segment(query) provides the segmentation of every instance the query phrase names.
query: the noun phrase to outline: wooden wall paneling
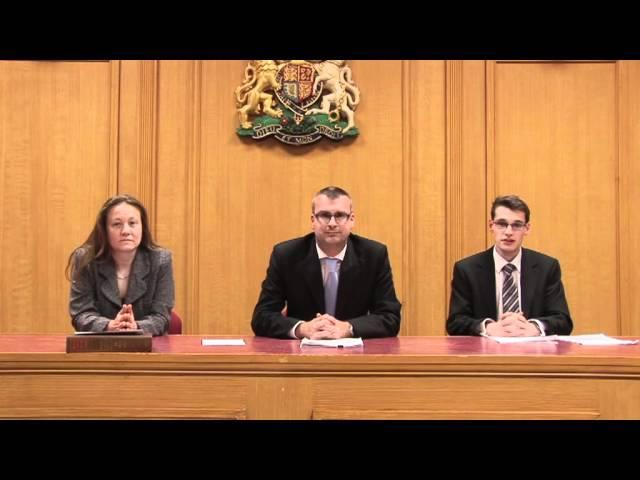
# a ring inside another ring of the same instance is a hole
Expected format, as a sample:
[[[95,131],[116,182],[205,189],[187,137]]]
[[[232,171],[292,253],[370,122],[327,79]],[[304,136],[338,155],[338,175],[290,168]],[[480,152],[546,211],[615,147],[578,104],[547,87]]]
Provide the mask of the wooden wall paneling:
[[[464,204],[464,190],[463,176],[464,166],[462,153],[463,141],[463,61],[446,61],[446,106],[445,110],[446,122],[446,138],[447,178],[447,201],[446,224],[447,253],[446,264],[448,268],[447,280],[450,279],[453,264],[463,256]],[[445,292],[450,293],[450,284]]]
[[[616,67],[615,62],[489,62],[487,103],[493,111],[488,117],[488,205],[495,194],[515,193],[521,195],[531,207],[531,231],[524,244],[558,258],[563,269],[563,279],[575,326],[574,333],[599,332],[618,334],[616,211],[617,207],[616,180],[617,176]]]
[[[199,228],[200,142],[201,61],[160,61],[158,67],[158,82],[157,203],[156,237],[159,243],[172,251],[176,294],[175,309],[183,319],[183,333],[198,333],[199,264]]]
[[[619,211],[618,226],[620,293],[619,297],[620,311],[620,334],[640,336],[640,296],[635,293],[636,287],[640,286],[640,272],[637,267],[640,263],[640,218],[638,214],[640,202],[640,190],[637,186],[640,175],[640,107],[640,61],[618,61],[618,76],[619,146]],[[611,221],[611,215],[601,219],[600,228],[605,228]]]
[[[202,123],[201,119],[202,103],[202,62],[198,61],[192,65],[190,73],[191,80],[188,84],[191,92],[191,99],[189,111],[188,135],[187,182],[186,217],[187,225],[187,241],[186,290],[186,300],[187,312],[196,327],[200,327],[204,319],[200,314],[200,300],[201,296],[200,281],[201,221],[201,188],[202,174],[201,170],[202,142]],[[209,330],[200,328],[198,332],[206,332]]]
[[[486,122],[485,61],[446,61],[446,106],[444,110],[446,121],[446,240],[445,271],[442,279],[444,286],[442,300],[445,306],[446,316],[448,312],[453,266],[456,261],[486,248],[487,221],[488,215],[486,211]],[[430,334],[444,334],[444,323],[441,330]]]
[[[403,286],[401,335],[439,335],[444,333],[446,308],[443,302],[445,285],[442,280],[446,276],[444,259],[445,251],[445,190],[444,186],[445,166],[444,144],[445,140],[444,110],[445,100],[445,61],[404,61],[402,74],[403,102],[403,235],[403,277],[395,277],[396,284]]]
[[[199,265],[198,277],[199,285],[199,332],[236,334],[247,331],[250,321],[249,304],[257,298],[247,293],[255,288],[250,279],[252,273],[250,248],[261,236],[260,230],[251,230],[251,220],[262,225],[265,220],[275,225],[280,224],[283,210],[274,210],[265,215],[254,207],[270,184],[277,189],[278,181],[259,177],[248,181],[252,166],[260,163],[260,159],[253,157],[235,133],[237,115],[235,114],[234,91],[241,83],[247,61],[206,61],[202,63],[201,84],[200,200]]]
[[[120,145],[118,179],[118,193],[128,193],[137,197],[146,207],[149,215],[152,231],[155,231],[157,212],[156,204],[157,166],[157,115],[158,93],[158,61],[149,60],[145,61],[121,61]]]
[[[108,196],[116,195],[118,188],[118,167],[119,163],[120,143],[119,131],[120,119],[121,62],[122,61],[115,60],[110,62],[111,68],[111,90],[110,113],[110,135],[108,165]]]
[[[3,314],[0,318],[0,331],[7,333],[62,333],[71,331],[68,309],[69,285],[63,274],[69,254],[87,237],[93,225],[96,213],[109,191],[114,166],[112,110],[117,103],[117,69],[108,62],[7,61],[0,64],[0,190],[2,197],[0,204],[0,303],[3,307]]]
[[[462,187],[461,198],[457,199],[462,208],[462,214],[458,215],[463,223],[461,244],[463,257],[476,253],[486,248],[487,244],[489,213],[486,208],[487,188],[487,134],[486,77],[486,61],[464,61],[462,67],[462,104],[461,108],[462,118],[462,133],[460,137],[462,144]],[[449,275],[451,275],[453,265],[449,266]]]

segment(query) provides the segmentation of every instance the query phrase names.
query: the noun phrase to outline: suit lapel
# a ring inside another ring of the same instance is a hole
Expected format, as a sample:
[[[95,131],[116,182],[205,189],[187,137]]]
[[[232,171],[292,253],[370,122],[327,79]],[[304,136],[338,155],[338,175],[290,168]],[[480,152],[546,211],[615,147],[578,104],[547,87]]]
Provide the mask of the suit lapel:
[[[307,254],[298,267],[302,276],[310,291],[316,307],[315,310],[318,312],[324,312],[324,291],[321,268],[315,243],[315,236],[311,240]]]
[[[343,260],[340,266],[336,308],[336,318],[340,319],[345,306],[348,302],[356,298],[357,293],[355,290],[360,287],[356,278],[359,271],[361,271],[359,267],[360,261],[350,236],[348,242],[348,246]]]
[[[531,311],[535,292],[536,271],[538,266],[536,261],[531,256],[523,247],[522,254],[522,258],[521,269],[522,269],[520,281],[522,303],[523,301],[522,309],[526,318],[528,318]]]
[[[146,278],[150,271],[150,261],[148,253],[147,251],[138,249],[132,266],[126,298],[125,297],[126,303],[132,304],[135,302],[145,294],[147,290],[147,283]]]
[[[495,265],[493,257],[493,247],[485,252],[485,254],[477,265],[479,272],[480,283],[479,287],[480,291],[480,297],[486,302],[485,307],[489,314],[489,318],[497,318],[496,291]]]
[[[98,273],[103,279],[100,286],[101,291],[105,298],[106,298],[111,302],[118,307],[122,305],[116,281],[116,272],[113,263],[111,260],[97,263],[97,267]]]

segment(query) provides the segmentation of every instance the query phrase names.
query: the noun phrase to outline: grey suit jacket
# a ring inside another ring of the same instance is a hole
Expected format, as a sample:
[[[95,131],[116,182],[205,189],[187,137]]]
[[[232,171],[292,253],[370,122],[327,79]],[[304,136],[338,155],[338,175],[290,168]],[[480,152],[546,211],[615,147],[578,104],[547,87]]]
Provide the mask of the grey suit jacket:
[[[139,328],[153,335],[164,335],[168,330],[171,312],[174,305],[174,285],[171,252],[165,249],[149,250],[140,247],[137,252],[130,273],[128,290],[124,299],[120,300],[116,277],[115,265],[111,259],[101,262],[94,262],[72,280],[69,309],[75,331],[104,331],[110,321],[116,317],[123,304],[132,304],[134,316]],[[74,260],[76,264],[85,253],[83,249],[77,249]]]
[[[495,275],[493,247],[485,251],[458,261],[454,266],[447,331],[451,335],[479,335],[482,321],[486,318],[496,319],[497,315]],[[537,319],[543,323],[547,335],[559,334],[566,335],[571,333],[573,326],[561,279],[561,272],[559,263],[556,259],[533,250],[523,248],[521,268],[522,310],[526,318]]]
[[[299,320],[312,320],[317,313],[325,313],[324,294],[321,267],[316,248],[315,235],[311,234],[281,243],[274,247],[267,272],[258,301],[253,313],[252,326],[255,335],[289,339],[289,332]],[[401,305],[396,296],[387,248],[381,243],[352,234],[348,238],[348,246],[339,273],[339,282],[335,315],[336,319],[349,321],[352,325],[355,337],[367,338],[396,336],[399,330]],[[287,316],[283,316],[281,311],[287,304]]]

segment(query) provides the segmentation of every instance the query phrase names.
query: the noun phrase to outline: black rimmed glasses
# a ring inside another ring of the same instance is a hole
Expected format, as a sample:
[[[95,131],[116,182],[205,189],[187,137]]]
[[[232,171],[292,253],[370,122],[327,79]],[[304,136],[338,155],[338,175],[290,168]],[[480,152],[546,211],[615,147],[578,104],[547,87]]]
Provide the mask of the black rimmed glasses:
[[[352,216],[352,212],[346,213],[348,212],[340,212],[332,213],[325,211],[321,211],[313,215],[320,223],[325,225],[329,224],[332,218],[336,219],[335,220],[336,224],[341,225],[345,224],[347,220]]]

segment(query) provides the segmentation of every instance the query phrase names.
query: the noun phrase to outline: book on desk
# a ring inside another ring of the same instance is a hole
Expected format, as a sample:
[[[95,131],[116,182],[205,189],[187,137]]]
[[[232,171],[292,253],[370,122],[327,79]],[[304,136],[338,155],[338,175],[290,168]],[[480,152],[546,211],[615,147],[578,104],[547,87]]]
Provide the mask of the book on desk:
[[[152,352],[152,335],[141,330],[128,330],[126,331],[82,332],[75,332],[75,334],[67,336],[66,341],[66,353],[72,353],[105,352]]]

